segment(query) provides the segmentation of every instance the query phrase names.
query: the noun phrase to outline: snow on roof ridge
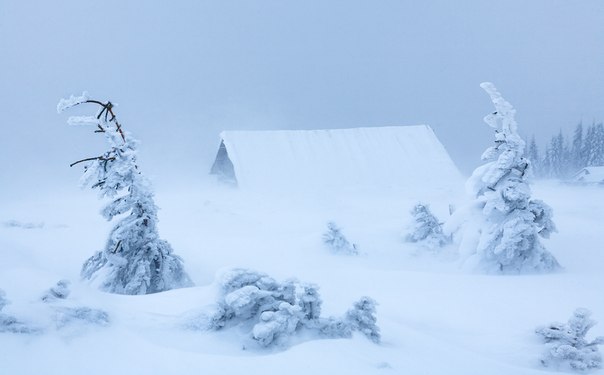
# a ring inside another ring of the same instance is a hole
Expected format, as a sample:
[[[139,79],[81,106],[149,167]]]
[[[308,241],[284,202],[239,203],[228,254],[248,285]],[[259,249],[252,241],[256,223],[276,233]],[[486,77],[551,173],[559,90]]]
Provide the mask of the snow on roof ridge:
[[[363,126],[357,127],[335,128],[328,128],[306,129],[253,129],[249,130],[245,129],[239,130],[224,130],[220,132],[221,139],[224,133],[233,133],[238,132],[245,133],[278,132],[305,132],[340,131],[344,131],[366,129],[376,129],[399,128],[425,127],[432,130],[431,126],[424,124],[415,124],[411,125],[399,125],[377,126]]]

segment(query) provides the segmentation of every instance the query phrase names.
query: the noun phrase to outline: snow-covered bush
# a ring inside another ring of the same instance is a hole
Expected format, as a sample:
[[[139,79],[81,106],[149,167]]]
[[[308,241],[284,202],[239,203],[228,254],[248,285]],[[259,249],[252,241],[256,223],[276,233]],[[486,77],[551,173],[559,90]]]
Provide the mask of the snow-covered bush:
[[[112,229],[104,249],[95,254],[85,262],[81,273],[83,278],[94,280],[105,291],[123,294],[142,294],[153,293],[193,285],[185,272],[182,261],[173,251],[169,243],[159,237],[157,226],[157,209],[150,184],[140,171],[136,163],[137,142],[130,134],[126,133],[116,119],[111,102],[104,103],[90,99],[84,95],[61,100],[57,106],[58,112],[83,103],[92,103],[100,106],[100,110],[96,116],[77,116],[69,118],[68,123],[72,125],[93,125],[96,132],[103,134],[110,147],[102,156],[84,159],[74,163],[87,162],[81,184],[99,190],[100,197],[112,199],[101,212],[108,221],[118,216],[122,216]]]
[[[69,296],[70,292],[69,287],[71,283],[67,280],[59,280],[57,284],[49,289],[42,295],[41,300],[44,302],[52,302],[58,299],[65,299]]]
[[[590,319],[591,312],[586,309],[580,308],[574,311],[573,316],[569,319],[567,323],[561,323],[555,322],[543,327],[537,328],[536,333],[543,338],[548,348],[541,359],[541,363],[545,366],[563,367],[568,366],[572,369],[577,370],[587,370],[601,368],[602,364],[602,357],[597,346],[604,344],[604,337],[597,337],[592,341],[588,341],[585,337],[587,333],[596,323],[594,320]]]
[[[539,237],[548,237],[551,232],[555,231],[551,208],[542,201],[531,199],[531,191],[528,182],[530,174],[530,162],[524,157],[525,143],[518,134],[514,108],[505,100],[491,83],[484,83],[480,85],[489,95],[497,110],[484,118],[485,122],[495,130],[495,145],[487,149],[481,158],[488,162],[477,168],[468,181],[467,188],[475,200],[474,207],[480,211],[474,219],[477,227],[466,226],[466,230],[480,233],[463,233],[468,238],[477,239],[470,241],[462,241],[462,253],[467,257],[466,261],[488,272],[503,273],[513,273],[551,271],[559,268],[558,262],[541,244]]]
[[[0,311],[2,311],[2,310],[5,306],[9,304],[9,303],[5,296],[5,292],[4,291],[0,289]]]
[[[2,313],[4,307],[10,303],[5,297],[4,291],[0,289],[0,333],[35,333],[39,331],[39,329],[29,326],[23,322],[20,321],[16,318],[8,314]]]
[[[62,307],[56,309],[54,320],[57,328],[61,329],[67,326],[78,323],[88,326],[93,325],[105,327],[109,325],[109,314],[103,310],[86,307]]]
[[[44,227],[44,223],[42,222],[23,222],[16,220],[12,219],[14,220],[9,220],[4,222],[4,226],[7,227],[11,228],[32,229],[40,229]]]
[[[375,301],[368,297],[364,297],[354,304],[352,309],[348,310],[346,314],[346,320],[351,323],[351,328],[362,333],[374,342],[379,343],[381,338],[379,330],[376,324],[377,322],[375,315],[376,311],[376,305]]]
[[[220,285],[220,295],[218,304],[214,311],[205,316],[205,328],[213,330],[239,326],[249,331],[249,337],[261,347],[284,346],[290,337],[303,331],[314,332],[317,336],[329,338],[351,337],[353,331],[359,331],[375,342],[379,342],[380,336],[375,317],[375,301],[365,296],[342,318],[320,318],[322,300],[315,285],[301,283],[292,279],[281,283],[264,274],[244,269],[235,269],[225,274]],[[197,323],[188,325],[202,328]]]
[[[342,233],[340,228],[333,222],[328,222],[327,227],[327,231],[323,235],[323,241],[326,246],[333,252],[337,254],[354,255],[358,255],[358,250],[356,245],[350,243]]]
[[[405,241],[417,243],[418,242],[423,244],[430,248],[436,248],[441,247],[450,242],[450,238],[443,233],[442,225],[436,217],[430,210],[428,205],[421,203],[417,203],[411,211],[413,221],[410,229],[405,237]]]

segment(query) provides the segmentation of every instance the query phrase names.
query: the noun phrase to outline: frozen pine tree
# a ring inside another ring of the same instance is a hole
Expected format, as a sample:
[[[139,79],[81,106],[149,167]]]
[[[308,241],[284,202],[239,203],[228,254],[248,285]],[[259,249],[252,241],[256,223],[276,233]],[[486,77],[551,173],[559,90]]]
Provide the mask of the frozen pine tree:
[[[381,337],[379,328],[376,324],[377,320],[375,316],[376,308],[376,302],[372,299],[368,297],[362,297],[359,301],[354,304],[353,308],[349,310],[346,314],[347,321],[351,324],[353,330],[357,330],[362,333],[368,338],[376,343],[380,343]]]
[[[601,368],[602,364],[602,357],[597,346],[604,344],[604,337],[597,337],[592,341],[588,341],[585,337],[587,333],[596,323],[594,320],[590,319],[591,312],[586,309],[580,308],[574,311],[573,315],[566,324],[555,322],[543,327],[539,327],[535,332],[542,337],[547,345],[547,349],[540,361],[545,366],[552,366],[556,367],[567,366],[575,370],[587,370]]]
[[[531,199],[531,192],[528,182],[530,163],[524,156],[525,143],[518,134],[514,108],[505,100],[491,83],[482,83],[481,86],[489,95],[497,110],[484,118],[485,122],[495,130],[495,145],[487,149],[481,158],[487,162],[475,170],[467,184],[468,191],[475,197],[475,205],[480,211],[476,220],[479,227],[467,226],[468,230],[478,230],[479,236],[467,233],[467,238],[474,238],[478,240],[461,241],[464,247],[462,251],[466,257],[466,262],[487,272],[500,273],[517,273],[555,270],[559,267],[558,262],[542,245],[539,238],[547,236],[556,229],[551,219],[552,209],[541,201]]]
[[[327,227],[327,231],[323,235],[323,241],[328,248],[333,252],[339,254],[354,255],[358,255],[358,250],[356,244],[351,244],[342,233],[340,228],[333,222],[328,222]]]
[[[550,170],[551,176],[559,179],[563,179],[567,177],[569,172],[570,166],[569,152],[565,142],[564,135],[560,129],[559,134],[551,138],[550,147],[550,151],[548,155],[549,159]]]
[[[594,124],[588,129],[586,140],[586,166],[600,166],[604,165],[604,126],[602,123]]]
[[[442,224],[430,210],[428,205],[421,203],[417,203],[411,211],[412,219],[413,221],[409,232],[405,238],[408,242],[420,242],[431,248],[441,247],[450,242],[450,238],[443,233]]]
[[[585,161],[583,131],[583,127],[582,122],[579,122],[574,131],[572,143],[570,151],[571,155],[571,167],[572,173],[575,173],[585,166]]]
[[[85,262],[81,273],[83,278],[93,280],[105,291],[122,294],[148,294],[193,285],[185,272],[182,261],[173,251],[169,243],[159,237],[157,226],[157,211],[151,186],[139,169],[136,162],[137,142],[131,135],[125,132],[115,116],[112,103],[92,100],[84,94],[79,97],[71,97],[60,101],[57,107],[59,113],[71,107],[85,103],[97,104],[100,108],[96,116],[83,116],[71,117],[67,122],[72,125],[92,125],[96,132],[103,135],[109,146],[108,150],[100,156],[80,160],[71,165],[86,162],[82,184],[99,190],[100,196],[111,200],[101,212],[108,221],[120,216],[111,232],[104,249],[95,254]]]
[[[534,176],[538,177],[542,177],[541,161],[538,148],[535,139],[534,134],[531,139],[527,153],[527,157],[530,162]]]

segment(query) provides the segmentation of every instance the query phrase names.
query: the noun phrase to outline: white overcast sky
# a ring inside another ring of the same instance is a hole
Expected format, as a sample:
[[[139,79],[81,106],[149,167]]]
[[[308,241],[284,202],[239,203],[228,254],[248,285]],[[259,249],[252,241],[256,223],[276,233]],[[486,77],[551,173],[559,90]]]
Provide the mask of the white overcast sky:
[[[222,129],[290,129],[425,124],[432,126],[464,174],[479,164],[479,156],[492,141],[491,131],[481,120],[493,107],[478,83],[491,80],[518,111],[519,128],[526,137],[536,132],[541,142],[562,128],[568,132],[579,122],[604,121],[604,0],[425,1],[251,1],[56,1],[0,0],[0,127],[0,182],[6,192],[27,188],[36,175],[49,185],[74,186],[79,172],[66,167],[72,161],[97,154],[103,147],[100,137],[83,129],[69,128],[65,123],[67,115],[56,115],[55,107],[59,98],[87,90],[93,97],[119,103],[118,113],[124,125],[142,141],[140,159],[146,171],[160,184],[171,179],[185,181],[207,173]]]

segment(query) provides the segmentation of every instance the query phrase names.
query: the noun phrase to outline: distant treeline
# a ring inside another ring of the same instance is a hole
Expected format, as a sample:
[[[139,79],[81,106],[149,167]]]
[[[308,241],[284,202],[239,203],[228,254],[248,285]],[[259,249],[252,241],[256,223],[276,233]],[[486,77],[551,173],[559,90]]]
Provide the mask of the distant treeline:
[[[604,165],[604,125],[601,123],[595,123],[585,128],[581,122],[576,127],[573,134],[572,139],[565,137],[562,131],[552,137],[549,143],[547,144],[543,153],[538,148],[533,134],[527,150],[527,155],[533,166],[533,170],[536,177],[547,178],[555,178],[566,179],[571,177],[581,169],[588,166],[600,166]]]

